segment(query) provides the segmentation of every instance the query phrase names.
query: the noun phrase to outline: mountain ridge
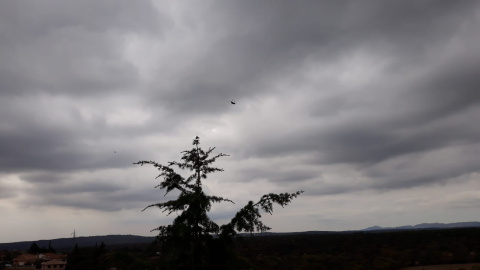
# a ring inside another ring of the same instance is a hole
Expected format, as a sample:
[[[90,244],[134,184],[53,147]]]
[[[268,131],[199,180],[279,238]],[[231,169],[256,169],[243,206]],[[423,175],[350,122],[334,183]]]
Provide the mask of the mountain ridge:
[[[459,228],[480,227],[480,222],[475,221],[469,221],[471,222],[466,222],[444,223],[423,223],[415,225],[407,225],[395,227],[386,227],[374,226],[366,228],[359,231],[367,231],[390,230],[405,230],[428,229],[440,229]]]

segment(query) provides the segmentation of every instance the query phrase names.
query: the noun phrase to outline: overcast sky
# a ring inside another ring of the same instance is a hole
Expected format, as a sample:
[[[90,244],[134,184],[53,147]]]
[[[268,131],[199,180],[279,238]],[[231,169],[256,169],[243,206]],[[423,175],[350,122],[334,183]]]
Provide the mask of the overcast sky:
[[[214,164],[226,170],[205,180],[208,193],[229,198],[237,203],[216,205],[210,215],[221,224],[226,222],[246,203],[270,192],[306,191],[287,208],[276,208],[273,216],[265,214],[264,222],[276,232],[318,230],[341,230],[362,229],[373,225],[394,226],[432,222],[456,222],[479,220],[480,206],[480,1],[280,1],[131,1],[127,0],[49,1],[0,1],[0,242],[70,237],[74,230],[81,236],[116,234],[154,235],[150,230],[173,220],[155,209],[140,212],[145,206],[171,198],[153,187],[160,182],[153,167],[132,165],[138,160],[154,160],[160,163],[181,159],[181,151],[190,149],[194,137],[199,135],[203,148],[216,147],[216,152],[231,155],[220,159]]]

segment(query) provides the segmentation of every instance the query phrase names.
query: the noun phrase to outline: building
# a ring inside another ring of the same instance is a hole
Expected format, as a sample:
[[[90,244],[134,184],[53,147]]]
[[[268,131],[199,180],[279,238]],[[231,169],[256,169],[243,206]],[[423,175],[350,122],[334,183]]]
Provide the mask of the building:
[[[13,266],[21,266],[30,265],[34,265],[37,259],[37,256],[32,254],[21,254],[13,259]]]
[[[40,253],[42,254],[38,254],[38,258],[46,261],[55,260],[66,260],[67,256],[67,255],[58,254],[54,253]]]
[[[66,265],[66,262],[61,260],[52,260],[48,261],[41,263],[41,270],[52,270],[56,269],[58,270],[62,269],[65,269]]]

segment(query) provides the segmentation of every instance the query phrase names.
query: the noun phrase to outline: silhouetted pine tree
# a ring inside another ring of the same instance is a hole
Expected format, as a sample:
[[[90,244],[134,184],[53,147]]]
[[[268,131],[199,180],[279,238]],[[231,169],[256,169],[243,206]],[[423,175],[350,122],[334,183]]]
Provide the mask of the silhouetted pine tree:
[[[174,212],[178,215],[170,225],[162,225],[155,229],[159,231],[158,240],[162,246],[162,254],[171,259],[172,267],[176,269],[202,269],[223,268],[222,263],[211,261],[213,250],[219,251],[219,246],[216,240],[227,241],[231,240],[240,232],[248,232],[252,233],[256,231],[262,232],[270,230],[261,220],[260,209],[272,214],[273,204],[286,205],[304,191],[298,191],[294,193],[270,194],[263,195],[258,202],[251,201],[238,212],[228,224],[220,226],[211,220],[207,214],[211,209],[212,203],[219,203],[224,201],[234,203],[230,200],[222,197],[208,195],[203,191],[202,180],[207,178],[208,174],[224,170],[210,165],[220,157],[229,156],[221,153],[217,155],[211,156],[214,148],[209,148],[206,152],[199,147],[200,142],[198,136],[193,141],[194,147],[188,151],[184,151],[180,162],[172,161],[166,166],[153,161],[140,161],[133,164],[151,164],[161,172],[156,178],[163,177],[163,181],[154,188],[165,189],[167,194],[175,189],[180,192],[177,199],[150,205],[143,210],[153,207],[157,207],[169,215]],[[186,179],[176,172],[172,167],[177,167],[183,170],[188,170],[193,173]],[[220,239],[214,239],[212,235],[219,235]]]

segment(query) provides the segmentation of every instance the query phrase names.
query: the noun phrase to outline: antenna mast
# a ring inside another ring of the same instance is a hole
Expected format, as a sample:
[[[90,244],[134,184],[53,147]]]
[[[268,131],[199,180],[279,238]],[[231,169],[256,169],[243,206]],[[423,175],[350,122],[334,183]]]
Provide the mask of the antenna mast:
[[[73,235],[74,240],[76,237],[76,233],[74,228],[74,232],[70,235]]]

